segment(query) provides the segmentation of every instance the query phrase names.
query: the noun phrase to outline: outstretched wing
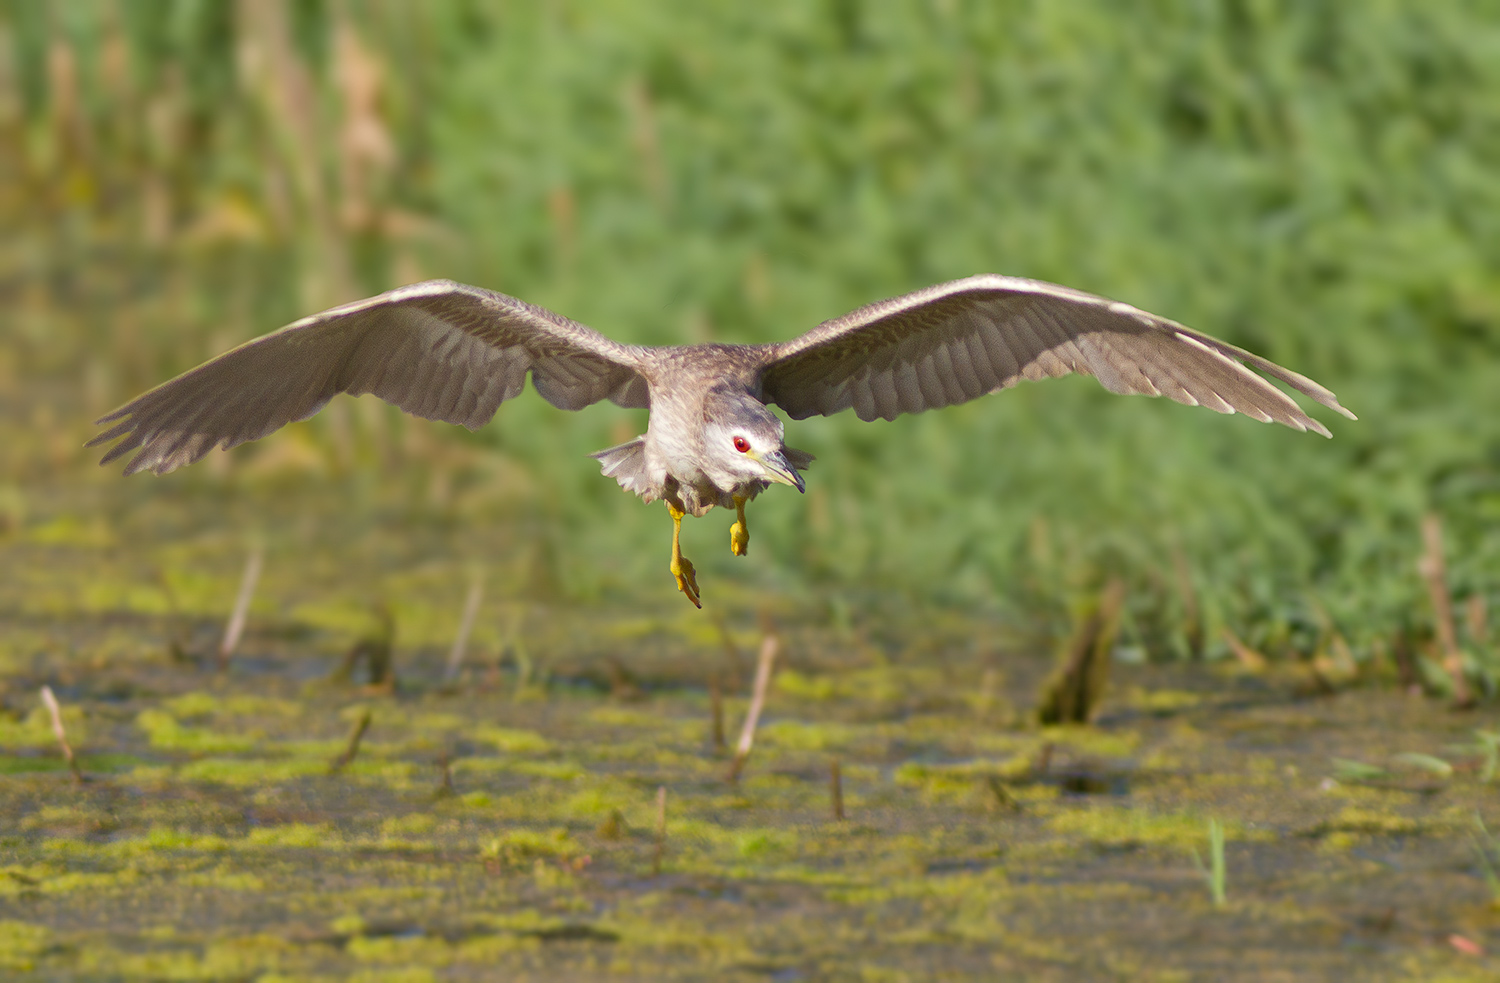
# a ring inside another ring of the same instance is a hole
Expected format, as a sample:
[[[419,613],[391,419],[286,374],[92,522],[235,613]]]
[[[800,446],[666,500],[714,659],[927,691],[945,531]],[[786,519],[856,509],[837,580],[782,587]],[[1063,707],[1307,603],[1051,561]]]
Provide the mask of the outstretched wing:
[[[140,396],[96,422],[114,425],[88,442],[91,446],[122,437],[101,459],[104,464],[138,449],[124,473],[150,470],[160,475],[195,461],[216,445],[227,448],[265,436],[292,421],[309,418],[338,393],[374,394],[414,415],[479,428],[493,417],[500,403],[521,393],[529,370],[539,394],[558,408],[576,410],[606,398],[627,407],[648,407],[646,380],[636,370],[640,349],[616,343],[574,321],[502,294],[439,279],[415,284],[305,318],[220,356]]]
[[[1045,282],[983,274],[872,304],[825,323],[795,340],[767,347],[762,395],[797,419],[854,409],[861,420],[885,419],[962,402],[1034,379],[1077,373],[1093,375],[1111,392],[1167,396],[1175,401],[1330,435],[1325,426],[1307,415],[1289,396],[1246,367],[1250,366],[1352,419],[1332,392],[1305,377],[1222,341],[1127,305]]]

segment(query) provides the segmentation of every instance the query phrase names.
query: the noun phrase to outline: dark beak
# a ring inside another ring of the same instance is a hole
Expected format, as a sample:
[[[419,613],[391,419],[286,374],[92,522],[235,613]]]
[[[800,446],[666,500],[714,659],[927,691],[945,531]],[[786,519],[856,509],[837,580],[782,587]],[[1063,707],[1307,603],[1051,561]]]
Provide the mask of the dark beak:
[[[800,492],[805,492],[805,483],[800,474],[789,462],[782,451],[779,450],[761,455],[758,460],[767,472],[767,477],[774,482],[787,484],[793,486]]]

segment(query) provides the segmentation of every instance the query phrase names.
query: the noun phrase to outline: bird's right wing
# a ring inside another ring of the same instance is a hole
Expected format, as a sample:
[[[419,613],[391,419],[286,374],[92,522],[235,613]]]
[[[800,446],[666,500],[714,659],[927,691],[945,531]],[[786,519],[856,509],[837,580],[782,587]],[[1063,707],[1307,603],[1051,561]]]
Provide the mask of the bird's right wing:
[[[103,464],[136,450],[124,473],[150,470],[160,475],[197,460],[216,445],[226,448],[263,437],[290,422],[310,417],[338,393],[374,394],[414,415],[479,428],[493,417],[500,403],[521,393],[529,370],[540,395],[559,408],[575,410],[607,398],[625,407],[648,407],[646,380],[637,371],[641,350],[615,342],[576,322],[502,294],[449,281],[427,281],[316,314],[228,352],[140,396],[96,421],[114,425],[88,442],[90,446],[123,437],[104,455]]]
[[[853,408],[862,420],[884,419],[967,401],[1026,381],[1075,373],[1094,375],[1111,392],[1167,396],[1176,401],[1328,435],[1328,430],[1251,367],[1352,418],[1332,392],[1310,379],[1242,349],[1134,307],[1046,282],[982,274],[866,306],[823,324],[797,339],[763,348],[762,394],[797,420]]]

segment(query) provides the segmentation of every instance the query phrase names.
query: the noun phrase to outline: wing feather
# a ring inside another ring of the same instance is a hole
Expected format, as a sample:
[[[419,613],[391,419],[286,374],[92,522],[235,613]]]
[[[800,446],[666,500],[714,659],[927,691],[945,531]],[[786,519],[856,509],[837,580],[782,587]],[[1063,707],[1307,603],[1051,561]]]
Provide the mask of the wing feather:
[[[938,374],[934,362],[934,352],[939,351],[946,351],[946,347],[927,352],[916,364],[916,376],[921,403],[917,405],[952,403],[947,388]]]
[[[982,324],[983,337],[989,354],[990,364],[999,377],[999,387],[1007,387],[1014,385],[1018,380],[1021,369],[1021,365],[1013,351],[1000,325],[984,317],[977,310],[973,317]]]
[[[959,340],[963,343],[965,350],[956,354],[954,361],[959,366],[965,366],[973,372],[974,382],[972,386],[966,388],[965,397],[976,398],[970,394],[982,394],[994,391],[1002,386],[992,365],[990,356],[981,333],[972,330],[959,335]]]
[[[877,372],[865,381],[872,388],[879,417],[891,421],[900,414],[900,399],[895,376],[889,371]]]
[[[626,406],[648,406],[648,386],[640,371],[644,350],[612,341],[582,325],[506,295],[449,281],[430,281],[409,286],[308,317],[226,353],[146,393],[98,420],[109,427],[89,442],[91,446],[115,440],[101,464],[134,452],[125,473],[149,470],[162,474],[197,460],[215,445],[226,448],[265,436],[288,423],[313,415],[337,393],[373,394],[413,414],[477,428],[490,420],[501,403],[521,393],[529,373],[541,396],[560,408],[574,410],[607,398]]]
[[[1331,391],[1304,376],[1217,339],[1124,304],[1052,284],[1018,278],[984,275],[944,284],[867,306],[823,324],[797,339],[763,348],[763,398],[782,407],[794,420],[852,409],[865,420],[951,405],[1032,380],[1077,373],[1093,375],[1111,392],[1166,396],[1174,401],[1329,435],[1326,427],[1306,414],[1294,400],[1257,371],[1352,419]]]

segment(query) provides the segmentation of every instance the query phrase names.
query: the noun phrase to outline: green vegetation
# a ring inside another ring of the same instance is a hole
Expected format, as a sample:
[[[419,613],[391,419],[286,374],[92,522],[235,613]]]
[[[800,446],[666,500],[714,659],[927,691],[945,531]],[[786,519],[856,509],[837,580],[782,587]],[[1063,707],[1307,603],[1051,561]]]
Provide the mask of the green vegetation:
[[[1194,863],[1209,889],[1212,902],[1215,908],[1223,908],[1227,902],[1226,886],[1227,876],[1227,868],[1224,854],[1225,834],[1222,822],[1217,819],[1210,819],[1208,823],[1209,863],[1205,866],[1195,846],[1193,854]]]
[[[1149,4],[829,0],[753,4],[347,0],[0,2],[0,807],[0,974],[67,980],[862,979],[1493,979],[1497,934],[1494,794],[1500,743],[1491,719],[1450,712],[1456,671],[1492,715],[1500,665],[1491,625],[1500,559],[1500,17],[1493,0],[1431,4],[1213,0]],[[710,592],[698,613],[671,589],[666,515],[623,495],[583,454],[639,433],[644,415],[606,405],[567,415],[526,394],[474,435],[343,398],[310,421],[168,477],[124,480],[82,448],[99,413],[213,354],[316,309],[417,279],[445,276],[502,289],[634,342],[783,339],[868,301],[983,270],[1045,278],[1120,298],[1244,345],[1330,385],[1361,420],[1329,419],[1333,441],[1060,380],[886,425],[841,418],[793,424],[790,441],[819,455],[806,497],[771,492],[754,505],[755,550],[732,560],[718,513],[683,532]],[[762,613],[785,642],[753,753],[735,786],[712,717],[732,741],[744,715]],[[265,565],[239,652],[220,674],[216,651],[248,550],[264,547]],[[1053,727],[1038,723],[1038,697],[1072,639],[1094,658]],[[441,682],[467,589],[485,585],[462,674]],[[37,691],[46,684],[88,782],[73,784]],[[1426,515],[1440,517],[1445,564],[1419,563]],[[1187,857],[1212,816],[1208,896]],[[1234,840],[1235,904],[1224,905],[1223,840]],[[846,820],[832,820],[828,777],[838,760]],[[1109,631],[1084,630],[1109,600]]]
[[[211,494],[238,520],[275,492],[313,490],[346,503],[350,534],[384,517],[484,529],[461,558],[499,567],[498,586],[583,602],[659,586],[664,520],[600,478],[582,454],[641,427],[640,415],[604,406],[569,416],[526,396],[475,436],[349,403],[229,459],[163,481],[91,479],[87,501],[58,500],[41,475],[85,475],[87,419],[210,354],[322,306],[425,276],[449,276],[505,289],[635,342],[782,338],[869,300],[984,269],[1046,278],[1119,297],[1221,335],[1330,383],[1362,416],[1325,442],[1154,401],[1114,399],[1086,379],[1031,386],[974,405],[885,425],[821,419],[796,426],[796,440],[820,455],[808,499],[772,494],[757,505],[757,554],[731,564],[715,517],[688,529],[722,606],[759,591],[815,591],[856,609],[888,595],[1060,619],[1079,588],[1119,574],[1128,585],[1124,640],[1156,656],[1225,652],[1220,625],[1269,657],[1346,649],[1365,664],[1406,634],[1419,650],[1432,631],[1414,561],[1424,511],[1445,518],[1455,596],[1489,598],[1500,540],[1491,528],[1500,414],[1500,226],[1497,25],[1486,4],[1217,3],[1160,6],[1142,17],[1111,4],[781,3],[755,5],[293,3],[114,5],[97,1],[58,8],[15,2],[0,22],[0,208],[10,228],[0,258],[11,336],[0,370],[25,438],[6,442],[0,517],[21,534],[54,542],[116,538],[140,506]],[[160,605],[160,592],[138,584],[130,597],[97,596],[102,607]],[[300,532],[266,521],[270,556],[296,551]],[[179,605],[197,604],[188,571],[162,557]],[[1469,656],[1493,674],[1485,639],[1471,639]]]

